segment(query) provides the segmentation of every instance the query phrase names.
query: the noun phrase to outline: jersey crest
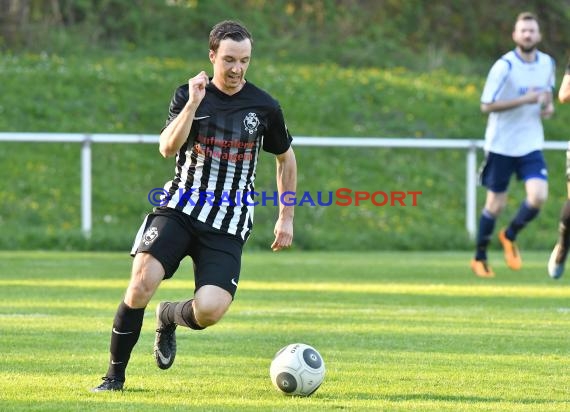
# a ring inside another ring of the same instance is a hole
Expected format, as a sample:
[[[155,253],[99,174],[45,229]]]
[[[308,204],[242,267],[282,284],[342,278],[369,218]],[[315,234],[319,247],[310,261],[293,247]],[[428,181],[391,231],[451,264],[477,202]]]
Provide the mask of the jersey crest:
[[[244,117],[243,123],[245,128],[249,133],[251,135],[256,132],[260,122],[258,118],[256,113],[250,112]]]

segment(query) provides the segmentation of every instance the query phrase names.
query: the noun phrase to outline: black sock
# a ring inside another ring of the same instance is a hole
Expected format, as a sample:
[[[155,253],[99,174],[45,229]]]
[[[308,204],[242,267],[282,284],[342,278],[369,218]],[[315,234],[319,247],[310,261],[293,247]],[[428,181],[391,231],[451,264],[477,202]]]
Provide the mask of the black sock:
[[[538,215],[540,209],[529,206],[525,200],[521,204],[517,213],[506,230],[505,235],[510,241],[515,241],[518,233],[521,230],[531,221]]]
[[[476,242],[476,247],[475,260],[487,260],[487,248],[489,243],[495,226],[496,220],[495,216],[492,215],[484,208],[480,216],[479,225]]]
[[[125,382],[125,371],[132,351],[138,340],[142,327],[143,319],[145,308],[137,309],[133,309],[129,307],[122,301],[118,308],[114,319],[110,347],[110,361],[106,377]]]
[[[193,299],[185,301],[179,302],[173,302],[170,306],[174,308],[174,322],[179,325],[188,327],[195,330],[201,330],[206,328],[201,326],[197,322],[195,317],[192,303]],[[170,310],[168,310],[169,314],[170,316]]]
[[[559,244],[563,249],[567,249],[570,244],[570,231],[567,229],[570,228],[570,200],[567,200],[561,209],[559,225]]]

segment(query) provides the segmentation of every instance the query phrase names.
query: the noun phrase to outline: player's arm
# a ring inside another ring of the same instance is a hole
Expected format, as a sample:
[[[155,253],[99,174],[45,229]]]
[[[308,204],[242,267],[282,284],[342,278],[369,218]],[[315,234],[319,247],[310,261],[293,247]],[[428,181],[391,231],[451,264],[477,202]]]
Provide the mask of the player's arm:
[[[481,111],[486,114],[493,112],[498,112],[508,110],[527,104],[533,104],[541,102],[541,100],[547,100],[550,92],[546,92],[528,91],[527,93],[514,99],[504,100],[499,100],[489,103],[481,103]]]
[[[541,105],[541,117],[545,119],[547,119],[551,118],[554,113],[555,110],[553,100],[553,94],[550,90],[549,92],[545,93],[539,98],[539,102]]]
[[[565,73],[564,77],[563,77],[561,86],[559,90],[558,97],[560,102],[562,103],[566,103],[570,102],[570,60],[569,60]]]
[[[525,94],[512,99],[501,99],[500,93],[511,73],[511,65],[506,59],[498,59],[490,70],[486,80],[481,98],[480,110],[485,114],[510,110],[523,105],[538,103],[540,97],[543,92],[536,90],[530,90]]]
[[[541,109],[541,117],[545,119],[551,118],[555,111],[554,102],[554,94],[556,70],[555,67],[555,60],[551,58],[552,66],[552,70],[551,75],[549,79],[549,87],[548,91],[539,97],[539,101]]]
[[[282,154],[276,156],[276,179],[280,202],[279,203],[279,216],[274,228],[275,239],[271,246],[273,251],[277,251],[287,247],[291,246],[293,238],[293,229],[294,209],[294,205],[288,206],[294,201],[288,198],[296,195],[282,197],[283,193],[288,192],[295,193],[296,189],[297,175],[297,168],[295,155],[291,146],[287,151]]]
[[[159,151],[165,158],[175,155],[181,147],[186,141],[190,132],[193,119],[196,111],[205,94],[206,85],[210,82],[206,73],[203,71],[188,81],[189,90],[188,100],[176,118],[161,132],[159,142]]]

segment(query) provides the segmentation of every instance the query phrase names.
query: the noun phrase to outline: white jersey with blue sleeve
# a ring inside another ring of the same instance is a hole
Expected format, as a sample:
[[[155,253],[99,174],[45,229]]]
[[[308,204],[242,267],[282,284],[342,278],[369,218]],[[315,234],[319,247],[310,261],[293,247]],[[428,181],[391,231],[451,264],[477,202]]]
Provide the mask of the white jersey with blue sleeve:
[[[526,62],[517,54],[515,49],[500,57],[492,67],[488,75],[481,98],[481,103],[488,104],[498,101],[515,99],[526,94],[529,90],[540,91],[552,91],[555,85],[555,61],[547,54],[537,51],[535,62]],[[540,113],[541,109],[540,104],[525,104],[512,109],[489,113],[485,136],[485,151],[516,157],[525,155],[536,150],[542,150],[544,141],[544,133]]]

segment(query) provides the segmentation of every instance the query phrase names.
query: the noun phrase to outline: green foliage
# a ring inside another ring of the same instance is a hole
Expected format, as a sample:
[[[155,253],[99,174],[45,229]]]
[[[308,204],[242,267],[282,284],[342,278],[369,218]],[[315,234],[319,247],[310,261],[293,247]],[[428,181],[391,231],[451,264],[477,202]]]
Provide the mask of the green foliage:
[[[302,249],[420,249],[473,248],[465,230],[465,152],[457,150],[326,148],[295,146],[299,167],[298,193],[310,192],[315,202],[320,191],[324,199],[341,187],[357,191],[422,191],[417,206],[375,206],[368,201],[359,206],[301,206],[297,208],[295,247]],[[146,196],[151,189],[161,186],[173,177],[174,161],[161,158],[155,145],[101,144],[93,145],[93,235],[86,241],[80,232],[80,146],[75,144],[1,143],[0,223],[7,236],[0,237],[0,249],[34,248],[128,250],[141,220],[151,207]],[[333,65],[274,64],[257,57],[252,63],[249,80],[270,91],[281,103],[293,136],[445,138],[479,139],[483,134],[486,118],[479,113],[478,101],[484,77],[454,75],[441,70],[420,74],[401,68],[382,70],[375,68],[357,70]],[[158,134],[166,119],[168,104],[175,87],[199,70],[208,69],[206,58],[188,63],[180,59],[129,56],[97,58],[26,55],[4,55],[0,64],[0,80],[4,86],[0,120],[0,130],[20,132],[125,133]],[[565,198],[564,155],[559,153],[546,153],[551,169],[551,200],[520,240],[522,248],[549,248],[554,241],[559,207]],[[247,248],[266,249],[271,244],[277,209],[271,205],[256,208],[256,224]],[[262,154],[257,180],[257,191],[276,191],[273,156]],[[568,107],[559,105],[556,117],[544,123],[548,139],[566,140]],[[505,223],[522,199],[521,185],[515,185],[501,225]],[[485,194],[479,190],[479,204]]]
[[[471,254],[454,252],[440,253],[413,252],[325,253],[287,251],[283,253],[245,253],[239,289],[231,308],[219,324],[200,332],[177,328],[178,353],[174,366],[166,372],[156,368],[151,355],[155,329],[153,310],[160,300],[186,300],[194,287],[191,262],[186,260],[174,278],[163,283],[148,307],[140,338],[131,356],[124,393],[89,393],[106,371],[113,315],[129,280],[130,257],[117,253],[0,252],[0,344],[4,356],[0,357],[1,403],[5,411],[92,411],[115,410],[144,411],[329,411],[333,410],[510,411],[536,410],[563,411],[568,409],[567,379],[570,329],[567,305],[570,294],[565,278],[554,282],[545,274],[546,253],[528,253],[525,268],[515,274],[502,265],[495,265],[498,277],[492,280],[475,279],[466,264]],[[281,395],[270,384],[269,367],[273,354],[287,343],[305,342],[318,348],[328,369],[323,385],[310,398],[292,398]]]
[[[508,0],[502,1],[442,0],[435,2],[420,0],[397,1],[391,0],[313,0],[227,0],[223,1],[197,0],[182,1],[178,0],[54,0],[50,2],[31,2],[29,14],[25,12],[24,2],[5,0],[12,3],[14,12],[0,15],[0,48],[18,53],[25,51],[71,55],[96,50],[100,52],[118,51],[158,56],[202,56],[205,51],[205,36],[216,22],[229,18],[241,20],[253,31],[257,50],[264,56],[282,61],[299,61],[317,63],[331,63],[354,67],[388,67],[403,66],[418,72],[443,67],[464,73],[477,73],[486,63],[512,47],[511,32],[517,13],[526,10],[533,11],[539,16],[544,34],[543,48],[557,58],[565,60],[570,29],[567,21],[570,16],[570,6],[559,0]]]

